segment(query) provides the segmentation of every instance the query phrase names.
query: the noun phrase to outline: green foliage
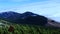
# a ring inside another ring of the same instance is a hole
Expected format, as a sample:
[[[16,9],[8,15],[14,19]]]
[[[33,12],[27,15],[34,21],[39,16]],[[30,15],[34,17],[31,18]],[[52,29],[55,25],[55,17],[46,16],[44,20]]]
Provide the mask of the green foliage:
[[[22,24],[13,24],[5,23],[7,24],[4,26],[0,27],[0,34],[60,34],[60,29],[58,29],[47,27],[42,26],[32,25],[24,24],[26,25]],[[8,31],[9,27],[7,27],[9,26],[12,25],[14,28],[14,32],[10,32]],[[6,21],[4,21],[4,22],[8,22]],[[3,19],[2,21],[3,23]],[[9,25],[7,26],[6,25],[7,25]]]
[[[8,29],[10,27],[5,26],[7,27],[0,27],[0,34],[60,34],[60,29],[54,29],[46,28],[42,26],[37,26],[31,25],[33,26],[28,25],[24,25],[20,24],[22,25],[15,24],[13,25],[14,27],[14,32],[9,32]]]

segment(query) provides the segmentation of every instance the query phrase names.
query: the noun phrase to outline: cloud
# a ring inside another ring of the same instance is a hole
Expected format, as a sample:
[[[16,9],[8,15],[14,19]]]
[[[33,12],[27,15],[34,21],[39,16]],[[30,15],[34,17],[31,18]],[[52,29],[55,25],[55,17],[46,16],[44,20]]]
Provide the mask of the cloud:
[[[60,17],[60,11],[59,13],[53,14],[52,17]]]
[[[60,16],[60,5],[59,1],[56,0],[57,2],[50,0],[52,1],[41,2],[33,4],[31,4],[21,7],[23,8],[19,7],[22,8],[16,11],[20,12],[19,11],[23,12],[27,11],[27,10],[38,14],[43,15],[47,17],[57,21],[60,22],[60,21],[59,17],[60,18],[59,14]]]

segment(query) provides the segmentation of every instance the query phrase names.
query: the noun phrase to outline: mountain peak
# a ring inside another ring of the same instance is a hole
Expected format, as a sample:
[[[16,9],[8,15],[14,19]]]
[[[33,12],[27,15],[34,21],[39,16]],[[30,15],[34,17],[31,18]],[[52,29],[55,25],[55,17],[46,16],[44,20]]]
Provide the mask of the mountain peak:
[[[22,13],[26,16],[36,16],[37,14],[27,11],[28,12]]]
[[[10,19],[14,19],[20,17],[21,14],[11,11],[7,11],[9,12],[4,12],[0,14],[0,17],[3,18]]]

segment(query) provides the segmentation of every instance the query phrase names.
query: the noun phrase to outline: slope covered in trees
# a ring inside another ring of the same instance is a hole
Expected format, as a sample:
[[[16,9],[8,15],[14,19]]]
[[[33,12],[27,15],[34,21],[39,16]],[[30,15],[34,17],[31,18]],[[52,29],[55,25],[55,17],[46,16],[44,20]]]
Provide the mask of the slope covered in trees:
[[[8,13],[4,13],[0,14],[0,23],[4,23],[1,25],[0,26],[1,26],[3,27],[0,27],[0,34],[60,34],[60,29],[58,28],[51,27],[47,27],[44,25],[48,23],[48,19],[46,17],[39,15],[29,12],[28,12],[21,14],[13,12],[6,12]],[[52,22],[54,22],[53,20]],[[17,15],[18,15],[18,16],[17,17]],[[3,24],[4,24],[5,25],[3,25]]]

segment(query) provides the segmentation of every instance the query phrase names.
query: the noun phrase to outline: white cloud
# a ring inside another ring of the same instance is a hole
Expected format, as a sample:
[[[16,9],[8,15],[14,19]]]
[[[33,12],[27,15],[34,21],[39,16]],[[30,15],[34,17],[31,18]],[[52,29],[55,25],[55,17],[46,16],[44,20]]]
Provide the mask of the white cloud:
[[[60,11],[59,13],[53,14],[52,17],[60,17]]]
[[[16,11],[20,11],[23,12],[28,10],[29,11],[39,14],[43,15],[52,19],[60,22],[60,18],[59,20],[60,14],[60,3],[53,1],[55,2],[51,1],[46,1],[48,2],[39,3],[41,2],[29,5],[27,5]]]

